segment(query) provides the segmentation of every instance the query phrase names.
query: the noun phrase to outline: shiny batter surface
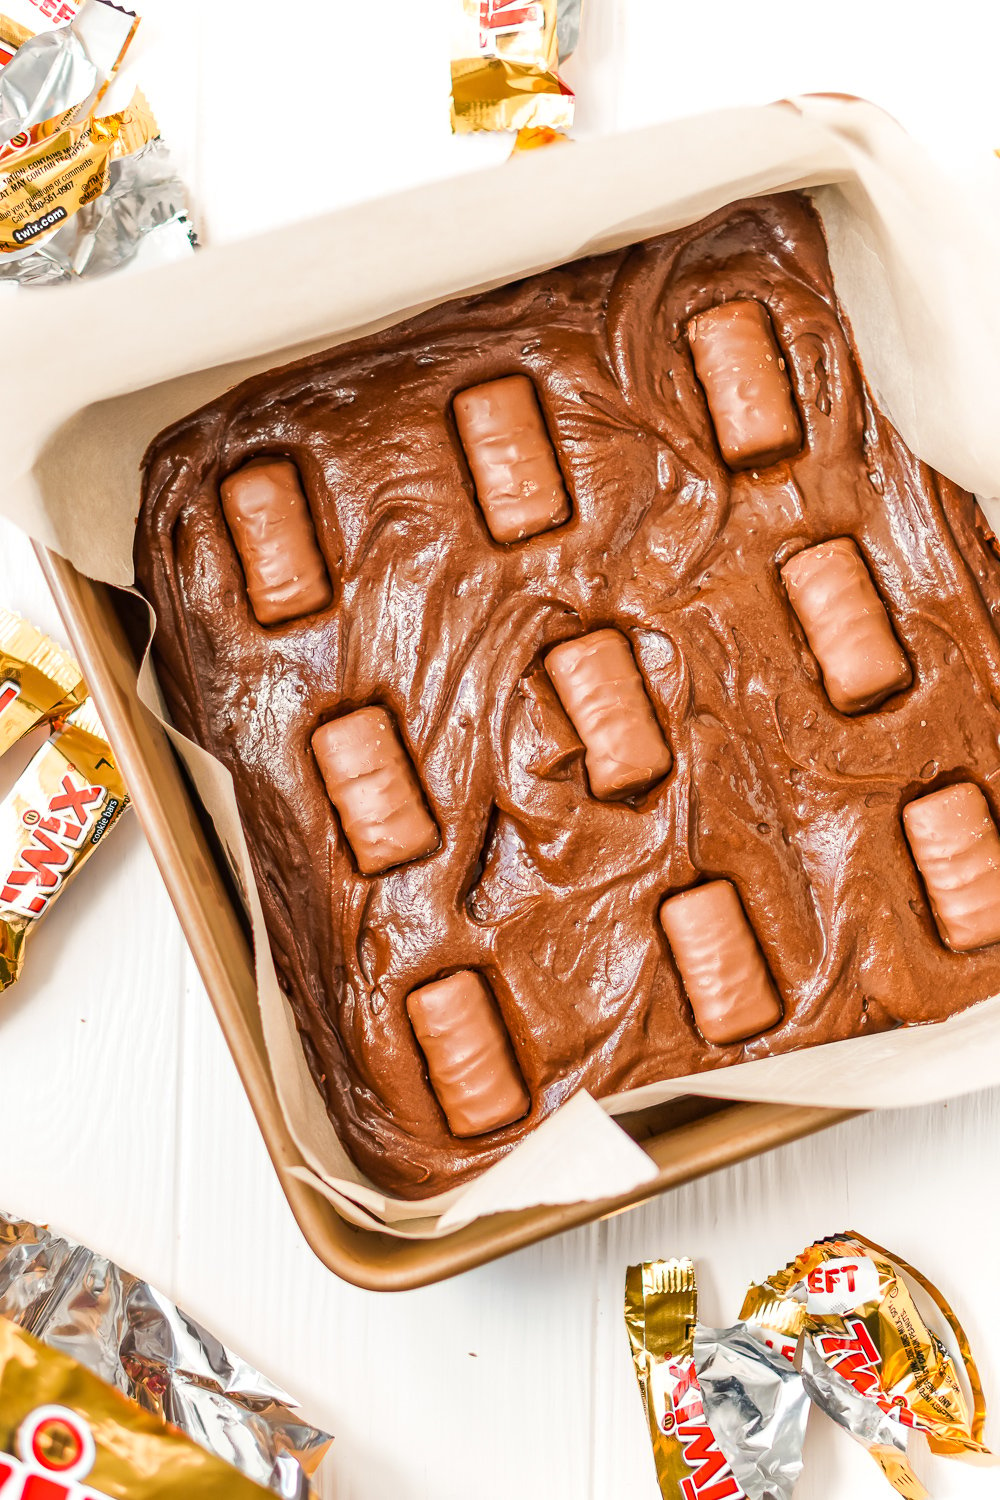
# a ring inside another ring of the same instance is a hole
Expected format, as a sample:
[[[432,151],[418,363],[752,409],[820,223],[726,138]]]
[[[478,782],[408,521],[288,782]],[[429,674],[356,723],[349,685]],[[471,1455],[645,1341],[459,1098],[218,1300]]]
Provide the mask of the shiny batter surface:
[[[149,452],[136,549],[138,581],[158,611],[157,667],[176,724],[232,770],[281,982],[291,998],[314,1074],[345,1144],[374,1181],[407,1197],[439,1190],[492,1163],[579,1086],[598,1094],[840,1037],[941,1018],[1000,989],[1000,945],[961,955],[942,946],[900,823],[905,801],[955,779],[978,782],[998,815],[1000,648],[990,617],[1000,609],[1000,567],[977,528],[973,500],[918,462],[870,402],[838,314],[820,225],[805,198],[789,195],[740,203],[691,228],[447,305],[381,334],[250,380],[160,436]],[[860,545],[914,672],[913,684],[870,713],[847,719],[833,710],[779,577],[779,566],[800,548],[843,535]],[[722,461],[682,331],[691,315],[739,296],[765,301],[788,362],[806,437],[802,455],[764,471],[732,473]],[[443,838],[438,852],[377,878],[358,875],[309,745],[323,719],[370,703],[392,710]],[[582,751],[541,663],[553,643],[609,625],[628,635],[676,763],[664,781],[634,802],[600,802],[588,793]],[[435,1099],[404,1007],[408,991],[458,967],[483,971],[501,1007],[533,1105],[526,1119],[481,1139],[455,1140]],[[533,378],[574,509],[564,527],[506,548],[490,540],[450,414],[456,392],[514,372]],[[657,916],[660,901],[706,875],[734,881],[785,1005],[780,1026],[743,1046],[712,1047],[697,1033]],[[299,467],[335,591],[321,614],[269,629],[256,623],[218,497],[221,479],[257,454],[288,457]]]

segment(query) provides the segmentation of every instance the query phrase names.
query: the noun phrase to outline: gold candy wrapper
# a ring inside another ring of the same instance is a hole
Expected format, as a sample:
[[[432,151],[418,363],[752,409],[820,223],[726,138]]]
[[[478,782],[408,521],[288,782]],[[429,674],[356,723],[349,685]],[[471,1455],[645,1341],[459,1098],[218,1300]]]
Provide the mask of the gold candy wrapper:
[[[10,611],[0,608],[0,756],[36,726],[65,716],[84,701],[86,690],[79,668],[70,655],[29,623]]]
[[[173,1495],[188,1500],[261,1500],[268,1492],[108,1385],[68,1355],[42,1343],[5,1318],[0,1318],[0,1495],[6,1500],[160,1500]]]
[[[463,0],[452,0],[460,8],[451,68],[452,91],[451,126],[456,133],[498,130],[566,130],[573,122],[574,96],[558,75],[558,63],[571,52],[578,28],[580,0]]]
[[[108,190],[112,162],[134,154],[158,136],[158,127],[144,95],[138,89],[126,109],[101,118],[89,118],[82,126],[70,124],[28,146],[10,162],[0,157],[0,254],[23,248],[102,196]]]
[[[984,1455],[985,1402],[978,1371],[962,1327],[938,1289],[905,1261],[852,1231],[814,1243],[785,1268],[748,1291],[740,1317],[789,1340],[806,1334],[803,1368],[811,1398],[864,1443],[898,1492],[909,1500],[923,1500],[926,1492],[906,1459],[906,1431],[922,1430],[932,1451],[945,1455]],[[903,1275],[927,1292],[952,1331],[972,1396],[967,1401],[957,1365],[939,1337],[925,1324]]]
[[[27,935],[128,807],[128,793],[93,703],[89,699],[72,711],[39,749],[0,807],[0,990],[14,982],[21,972]]]
[[[694,1266],[689,1259],[649,1262],[628,1268],[626,1280],[625,1317],[635,1370],[646,1411],[662,1500],[747,1500],[706,1419],[694,1361],[694,1335],[697,1318],[697,1293]]]

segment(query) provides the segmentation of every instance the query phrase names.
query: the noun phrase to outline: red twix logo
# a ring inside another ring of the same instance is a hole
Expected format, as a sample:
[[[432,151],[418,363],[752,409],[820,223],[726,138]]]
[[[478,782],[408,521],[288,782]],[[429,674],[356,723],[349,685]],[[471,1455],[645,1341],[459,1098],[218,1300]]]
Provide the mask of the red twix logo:
[[[879,1352],[862,1320],[848,1317],[845,1321],[846,1336],[830,1333],[817,1334],[815,1340],[819,1352],[830,1367],[849,1382],[858,1392],[872,1400],[883,1412],[895,1418],[904,1426],[912,1427],[916,1425],[913,1414],[900,1396],[894,1400],[885,1393],[879,1374],[881,1363]]]
[[[0,896],[0,904],[29,916],[39,916],[73,867],[75,852],[81,847],[106,798],[105,788],[92,784],[70,765],[62,778],[60,790],[51,797],[43,813],[29,807],[22,815],[22,822],[31,832],[13,867],[6,874]]]
[[[15,702],[20,695],[20,688],[18,683],[11,678],[0,683],[0,715]]]
[[[79,8],[78,0],[32,0],[32,3],[42,16],[59,24],[68,22],[74,19]]]
[[[680,1481],[680,1490],[683,1500],[745,1500],[744,1494],[705,1419],[703,1403],[693,1360],[671,1366],[669,1372],[672,1380],[670,1403],[673,1409],[672,1418],[676,1420],[676,1434],[689,1474]],[[664,1420],[664,1430],[670,1430]]]

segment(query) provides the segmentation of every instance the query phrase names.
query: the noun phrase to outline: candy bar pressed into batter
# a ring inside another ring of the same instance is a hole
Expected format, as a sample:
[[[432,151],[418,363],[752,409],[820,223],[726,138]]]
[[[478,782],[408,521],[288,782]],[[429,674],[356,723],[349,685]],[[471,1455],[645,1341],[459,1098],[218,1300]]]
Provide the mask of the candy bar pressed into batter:
[[[914,858],[923,876],[942,940],[961,952],[1000,942],[1000,836],[984,795],[976,785],[966,782],[952,785],[910,802],[903,811],[904,826]]]
[[[782,576],[792,605],[821,668],[826,691],[835,708],[848,715],[877,707],[887,696],[908,686],[912,676],[909,663],[895,636],[885,608],[878,595],[865,562],[852,538],[840,538],[800,551],[782,567]]]
[[[156,667],[175,722],[231,771],[276,965],[314,1078],[346,1148],[380,1188],[416,1199],[444,1190],[494,1163],[579,1087],[596,1097],[809,1045],[939,1019],[1000,990],[1000,898],[991,797],[1000,777],[1000,567],[971,498],[918,462],[871,400],[836,302],[821,227],[806,197],[786,195],[740,202],[691,227],[446,304],[407,323],[246,381],[160,435],[147,456],[135,554],[139,584],[157,610]]]
[[[739,298],[699,313],[687,325],[688,338],[695,371],[704,388],[719,446],[728,465],[735,470],[767,467],[800,451],[803,438],[785,360],[778,346],[768,311],[759,301]]]
[[[625,796],[645,790],[668,774],[673,760],[658,723],[627,639],[618,630],[606,629],[555,646],[545,658],[545,666],[566,711],[586,748],[585,762],[592,795],[604,799]]]
[[[409,994],[406,1010],[427,1063],[430,1083],[455,1137],[474,1137],[489,1133],[524,1117],[531,1105],[503,1023],[485,980],[474,972],[462,971],[423,986]]]
[[[722,1045],[747,1039],[776,1025],[782,1014],[781,1004],[734,885],[726,880],[715,880],[669,898],[660,908],[660,917],[701,1034],[711,1043]]]
[[[324,561],[318,548],[308,506],[295,465],[287,461],[256,457],[223,480],[220,489],[223,510],[244,569],[247,593],[257,619],[263,625],[275,625],[322,610],[331,602],[332,590]]]
[[[485,383],[460,393],[454,399],[455,419],[483,512],[492,537],[500,543],[518,542],[561,525],[570,517],[570,504],[532,383],[521,374]]]
[[[362,874],[374,875],[432,852],[440,842],[438,830],[424,803],[422,793],[390,715],[380,707],[369,707],[349,713],[320,726],[312,736],[312,746],[331,801],[338,811],[344,831]]]

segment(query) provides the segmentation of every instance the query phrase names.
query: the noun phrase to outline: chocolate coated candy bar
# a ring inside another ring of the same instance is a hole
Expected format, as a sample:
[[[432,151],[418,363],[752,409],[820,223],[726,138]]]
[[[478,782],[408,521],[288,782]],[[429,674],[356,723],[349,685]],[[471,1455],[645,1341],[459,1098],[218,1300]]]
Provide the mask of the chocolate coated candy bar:
[[[474,480],[477,496],[492,537],[503,544],[523,540],[558,526],[569,519],[571,506],[531,380],[521,374],[492,381],[463,391],[454,398],[454,411],[458,430]]]
[[[501,1016],[484,978],[472,970],[463,970],[412,991],[406,1002],[411,1024],[426,1059],[432,1087],[447,1118],[450,1131],[459,1138],[483,1135],[522,1118],[530,1107],[530,1097],[527,1093]]]
[[[660,907],[660,917],[701,1034],[712,1044],[723,1045],[749,1038],[774,1026],[782,1017],[782,1006],[735,887],[728,880],[716,880],[668,898]]]
[[[893,631],[887,612],[876,590],[866,564],[853,539],[838,538],[807,549],[795,555],[780,569],[789,599],[822,670],[825,688],[835,708],[848,715],[874,708],[889,695],[909,685],[912,679],[910,665]]]
[[[984,795],[976,785],[967,782],[953,785],[910,802],[903,810],[904,827],[916,863],[924,879],[934,916],[943,939],[953,950],[967,951],[1000,941],[1000,838]]]
[[[439,832],[427,809],[416,774],[399,739],[392,717],[385,709],[375,706],[354,711],[321,725],[312,735],[312,745],[330,798],[336,808],[361,873],[371,876],[428,854],[439,846]]]
[[[221,482],[221,495],[225,517],[242,563],[252,608],[260,624],[274,625],[322,610],[331,603],[332,589],[324,560],[318,548],[310,512],[295,465],[287,460],[256,458]]]
[[[655,716],[626,636],[610,627],[557,645],[545,657],[545,666],[566,711],[584,745],[587,774],[593,796],[604,799],[626,796],[645,789],[669,774],[673,758]]]
[[[724,303],[692,318],[686,329],[696,373],[705,393],[720,449],[727,464],[734,470],[768,466],[798,453],[802,446],[802,431],[783,357],[775,339],[772,323],[766,308],[754,299]]]

